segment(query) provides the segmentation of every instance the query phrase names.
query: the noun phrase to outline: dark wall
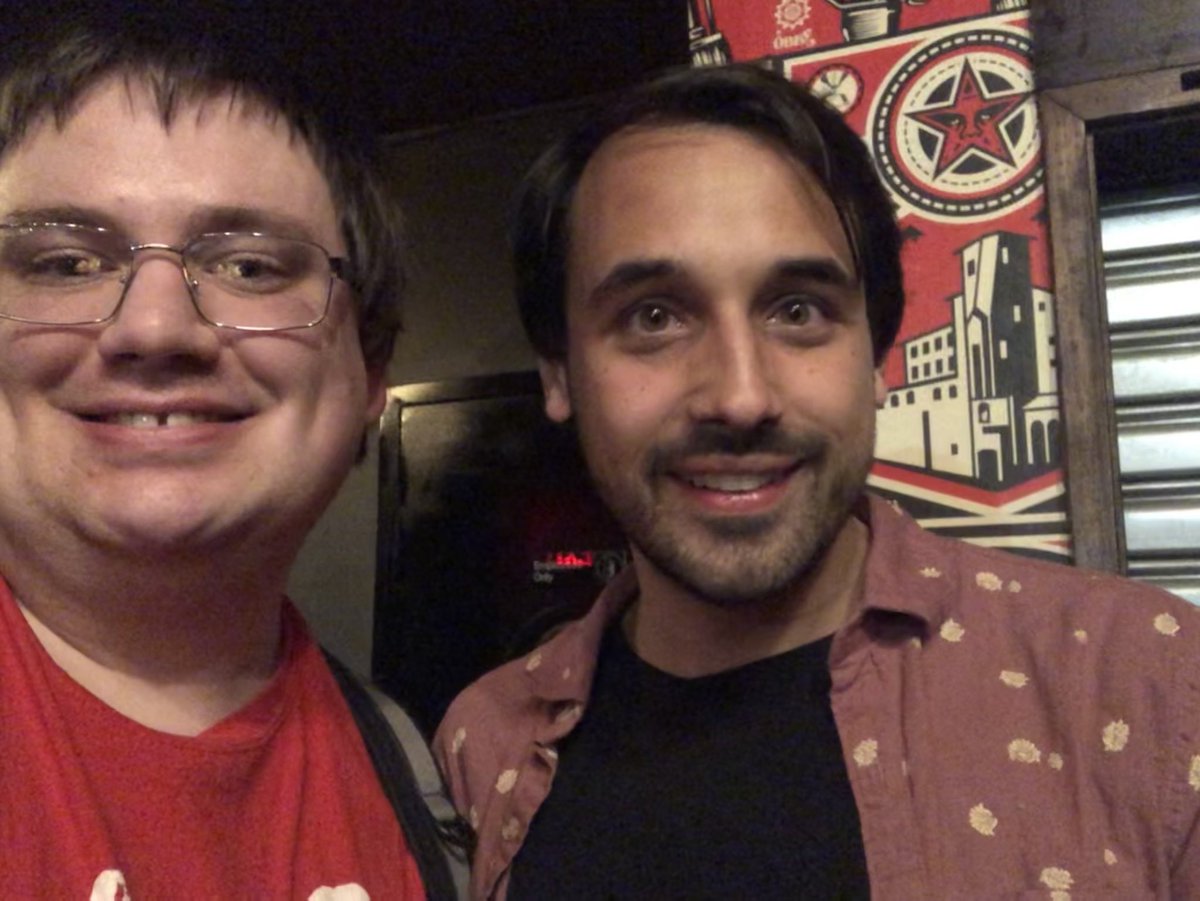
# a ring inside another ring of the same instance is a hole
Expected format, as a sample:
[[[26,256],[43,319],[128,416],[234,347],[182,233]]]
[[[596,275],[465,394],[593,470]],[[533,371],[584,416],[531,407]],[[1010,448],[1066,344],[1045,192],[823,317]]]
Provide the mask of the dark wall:
[[[391,385],[484,375],[533,368],[535,360],[522,332],[513,297],[508,241],[510,201],[520,177],[551,139],[585,113],[587,103],[562,106],[544,106],[498,118],[476,120],[446,128],[400,136],[390,141],[386,155],[391,184],[407,218],[414,272],[406,302],[405,324],[388,377]]]
[[[1034,0],[1030,5],[1034,34],[1034,52],[1039,88],[1061,87],[1099,79],[1181,66],[1200,65],[1200,4],[1193,0]]]

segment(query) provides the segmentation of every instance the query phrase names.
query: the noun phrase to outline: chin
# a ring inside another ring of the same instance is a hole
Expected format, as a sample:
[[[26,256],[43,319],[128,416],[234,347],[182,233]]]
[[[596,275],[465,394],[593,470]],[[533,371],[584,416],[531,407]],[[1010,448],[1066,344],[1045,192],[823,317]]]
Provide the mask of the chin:
[[[719,569],[710,566],[681,571],[663,570],[671,577],[701,601],[725,608],[769,606],[788,595],[806,579],[817,563],[818,556],[809,556],[800,560],[790,559],[774,566],[737,566]]]
[[[168,556],[184,552],[209,549],[217,543],[222,531],[209,523],[184,521],[178,518],[160,519],[147,517],[105,523],[100,536],[101,542],[116,550],[143,555],[147,557]]]
[[[840,533],[849,511],[848,505],[836,504],[822,507],[818,516],[814,507],[801,514],[794,513],[783,521],[766,519],[749,528],[748,524],[708,523],[698,535],[693,529],[657,530],[648,541],[636,542],[645,557],[662,572],[698,599],[722,607],[769,606],[791,594],[806,581],[819,566]]]
[[[154,556],[191,550],[202,551],[232,540],[244,540],[248,531],[242,517],[228,504],[197,504],[198,497],[173,499],[174,503],[165,503],[163,498],[133,498],[121,508],[94,510],[79,520],[79,531],[97,543],[115,550]]]
[[[785,536],[707,536],[705,541],[688,540],[657,534],[651,541],[635,542],[641,553],[654,567],[699,600],[729,608],[752,605],[769,605],[803,582],[820,561],[836,533],[830,534],[789,534]]]

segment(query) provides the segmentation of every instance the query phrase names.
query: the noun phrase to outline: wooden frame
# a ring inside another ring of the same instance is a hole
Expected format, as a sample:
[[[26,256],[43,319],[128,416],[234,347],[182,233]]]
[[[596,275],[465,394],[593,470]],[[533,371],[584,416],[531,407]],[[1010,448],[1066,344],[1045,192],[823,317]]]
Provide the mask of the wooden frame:
[[[1039,100],[1046,166],[1046,189],[1053,263],[1060,400],[1064,424],[1068,510],[1072,526],[1075,562],[1082,567],[1124,572],[1125,550],[1107,321],[1101,256],[1093,138],[1093,129],[1106,122],[1200,104],[1200,92],[1182,87],[1195,79],[1195,66],[1102,80],[1039,92]]]

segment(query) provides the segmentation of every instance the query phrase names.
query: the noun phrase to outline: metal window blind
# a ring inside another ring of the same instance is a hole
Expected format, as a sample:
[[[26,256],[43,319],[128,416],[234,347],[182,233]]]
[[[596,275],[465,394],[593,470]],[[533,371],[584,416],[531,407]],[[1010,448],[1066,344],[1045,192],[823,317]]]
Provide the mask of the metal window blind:
[[[1101,232],[1111,349],[1121,488],[1129,575],[1156,584],[1200,605],[1200,186],[1119,197],[1102,203]]]

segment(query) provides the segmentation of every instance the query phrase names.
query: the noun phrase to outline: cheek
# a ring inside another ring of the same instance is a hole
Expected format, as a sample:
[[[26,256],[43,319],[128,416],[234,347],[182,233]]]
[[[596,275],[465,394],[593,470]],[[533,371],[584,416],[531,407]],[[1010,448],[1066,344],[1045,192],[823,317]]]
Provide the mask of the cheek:
[[[790,405],[813,422],[821,424],[831,432],[855,438],[873,430],[877,406],[878,379],[874,370],[855,358],[850,366],[844,363],[839,366],[815,365],[794,376],[791,382]]]
[[[630,367],[612,366],[573,374],[571,380],[572,405],[581,437],[595,450],[604,450],[609,457],[634,455],[659,438],[674,418],[675,411],[671,394],[663,384]]]
[[[335,336],[323,341],[317,332],[260,336],[263,341],[243,341],[235,354],[248,377],[271,398],[282,423],[293,432],[298,446],[317,444],[331,447],[358,442],[370,417],[372,407],[382,395],[381,391],[371,392],[369,379],[355,338]]]
[[[319,384],[324,386],[327,394],[341,398],[338,402],[343,407],[338,412],[349,421],[351,429],[357,436],[367,424],[378,419],[386,402],[386,372],[371,373],[367,370],[356,331],[349,330],[344,332],[338,346],[327,349],[318,376]]]
[[[0,321],[0,395],[10,407],[21,396],[52,389],[67,379],[85,359],[88,351],[94,344],[93,338],[84,330],[38,330]]]

